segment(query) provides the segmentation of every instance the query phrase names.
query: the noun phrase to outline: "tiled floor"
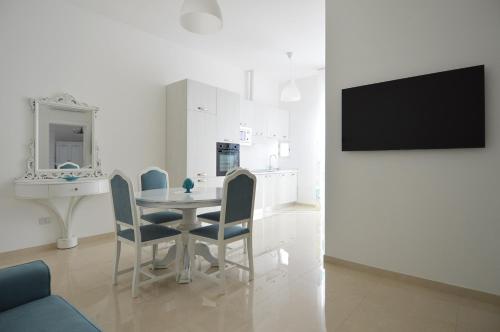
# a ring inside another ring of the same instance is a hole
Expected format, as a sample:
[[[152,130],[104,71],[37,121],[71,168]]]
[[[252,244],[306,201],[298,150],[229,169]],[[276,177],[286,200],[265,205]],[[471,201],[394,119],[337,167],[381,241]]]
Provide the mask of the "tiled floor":
[[[35,254],[11,255],[0,255],[0,266],[10,265],[41,258],[51,267],[53,292],[65,297],[105,331],[326,331],[479,331],[500,332],[500,307],[443,293],[418,286],[328,264],[322,265],[322,244],[320,214],[312,211],[285,211],[272,217],[257,221],[254,226],[255,280],[248,284],[246,273],[233,270],[229,272],[227,295],[219,295],[216,285],[204,280],[196,279],[190,285],[178,285],[171,279],[145,287],[138,299],[131,299],[131,274],[120,277],[118,286],[111,285],[113,243],[109,239],[87,242],[71,250],[45,250]],[[124,265],[132,265],[132,251],[127,248],[122,256]],[[235,248],[231,255],[233,260],[243,259],[240,250]]]

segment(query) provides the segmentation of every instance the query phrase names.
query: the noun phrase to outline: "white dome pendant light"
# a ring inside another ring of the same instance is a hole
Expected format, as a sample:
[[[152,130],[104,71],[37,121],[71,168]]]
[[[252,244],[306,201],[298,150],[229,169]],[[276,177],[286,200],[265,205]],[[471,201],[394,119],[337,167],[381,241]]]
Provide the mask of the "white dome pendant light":
[[[293,53],[291,52],[287,52],[286,54],[288,57],[290,61],[290,65],[291,79],[283,88],[281,94],[281,101],[286,102],[293,102],[300,101],[301,99],[301,94],[296,84],[295,79],[293,73],[292,63],[292,59]]]
[[[217,32],[222,29],[223,24],[223,20],[220,8],[216,0],[184,0],[181,10],[180,20],[180,24],[188,31],[199,34],[211,34]]]

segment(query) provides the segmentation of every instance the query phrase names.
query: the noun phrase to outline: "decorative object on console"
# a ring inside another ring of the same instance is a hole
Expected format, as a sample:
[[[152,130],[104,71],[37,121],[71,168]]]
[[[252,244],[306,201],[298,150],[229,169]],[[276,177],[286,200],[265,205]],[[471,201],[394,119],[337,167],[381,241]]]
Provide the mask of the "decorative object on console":
[[[82,199],[87,196],[105,193],[109,191],[109,181],[104,176],[98,154],[98,148],[95,142],[95,115],[98,109],[78,101],[68,93],[54,98],[39,98],[33,100],[34,118],[34,137],[29,145],[30,154],[27,161],[25,175],[15,181],[15,192],[17,197],[32,200],[48,208],[55,216],[61,228],[62,235],[57,241],[57,247],[61,249],[75,247],[78,243],[78,239],[72,234],[72,218],[74,209]]]
[[[183,183],[182,187],[186,190],[185,193],[191,193],[191,189],[195,188],[194,187],[194,183],[190,178],[186,178]]]
[[[62,179],[66,179],[65,180],[70,182],[72,181],[75,181],[81,177],[70,175],[66,175],[62,177],[64,178]]]

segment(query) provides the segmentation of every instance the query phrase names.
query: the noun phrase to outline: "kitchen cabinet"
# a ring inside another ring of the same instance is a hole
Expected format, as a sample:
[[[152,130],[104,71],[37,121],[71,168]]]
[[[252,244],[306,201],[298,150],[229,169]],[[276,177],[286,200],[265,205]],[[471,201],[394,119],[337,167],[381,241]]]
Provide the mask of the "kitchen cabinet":
[[[221,89],[217,89],[217,112],[216,116],[217,120],[217,141],[222,142],[226,142],[239,143],[240,101],[240,97],[238,94]]]
[[[259,210],[263,208],[264,204],[264,187],[265,175],[262,175],[258,174],[257,176],[256,174],[257,181],[256,188],[256,192],[254,205],[254,209]]]
[[[263,185],[264,194],[263,195],[264,199],[263,204],[263,208],[264,214],[271,212],[275,204],[275,190],[276,178],[277,178],[276,174],[269,173],[271,174],[265,174]]]
[[[265,137],[267,136],[268,128],[268,118],[269,114],[268,113],[269,107],[268,107],[261,105],[254,104],[253,115],[254,115],[253,119],[253,136],[260,137]]]
[[[206,84],[191,80],[187,80],[187,110],[192,111],[198,111],[207,113],[216,114],[217,112],[217,88]]]
[[[254,217],[257,219],[272,213],[273,209],[281,205],[293,203],[297,201],[297,184],[298,172],[293,170],[288,171],[284,171],[268,172],[256,174],[257,180]]]
[[[296,202],[298,198],[298,183],[297,172],[291,172],[286,174],[285,187],[285,192],[286,194],[284,199],[284,203],[289,203]]]
[[[184,179],[190,176],[197,184],[198,180],[204,181],[205,178],[216,177],[216,142],[221,137],[229,137],[226,139],[239,139],[239,128],[238,124],[239,112],[239,96],[222,90],[220,91],[215,87],[202,83],[190,80],[184,80],[167,85],[167,102],[165,134],[166,138],[166,159],[164,167],[168,172],[171,186],[181,186]],[[232,130],[223,127],[218,120],[219,113],[227,121],[233,121],[229,125]],[[233,108],[233,120],[230,120],[229,109]],[[219,129],[227,129],[220,136]],[[221,107],[218,109],[218,100]]]
[[[240,118],[239,125],[242,127],[247,127],[251,128],[255,131],[254,124],[254,104],[253,102],[248,100],[243,99],[241,100],[240,109]]]
[[[289,139],[289,112],[278,108],[245,100],[241,105],[240,118],[240,126],[248,127],[252,128],[254,137],[264,137],[283,141]]]
[[[217,118],[215,114],[208,112],[192,111],[188,111],[187,122],[189,125],[187,129],[188,134],[187,147],[186,176],[191,178],[195,181],[206,177],[215,176],[216,170],[216,157],[215,152],[217,136]]]
[[[289,134],[289,115],[288,111],[274,108],[269,109],[268,119],[267,136],[270,138],[281,140],[288,140]]]

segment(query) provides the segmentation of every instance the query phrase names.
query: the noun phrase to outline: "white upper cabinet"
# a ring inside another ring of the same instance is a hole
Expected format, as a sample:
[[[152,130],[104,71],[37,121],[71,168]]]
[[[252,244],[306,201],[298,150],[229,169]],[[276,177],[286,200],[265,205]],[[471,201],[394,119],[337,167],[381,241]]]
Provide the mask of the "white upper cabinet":
[[[280,140],[288,140],[289,136],[289,115],[288,111],[280,109],[274,108],[270,108],[268,116],[269,121],[268,122],[268,128],[267,135],[268,137]]]
[[[217,114],[217,88],[196,81],[188,80],[187,83],[187,105],[188,111],[199,111],[213,114]]]
[[[217,89],[217,141],[222,142],[226,142],[239,143],[240,111],[240,98],[238,94],[221,89]]]
[[[267,136],[268,128],[268,122],[269,110],[270,108],[266,106],[254,104],[253,115],[254,113],[253,122],[253,136]]]
[[[253,102],[248,100],[242,99],[240,105],[240,121],[239,125],[243,127],[247,127],[251,128],[255,131],[254,124],[254,104]]]

